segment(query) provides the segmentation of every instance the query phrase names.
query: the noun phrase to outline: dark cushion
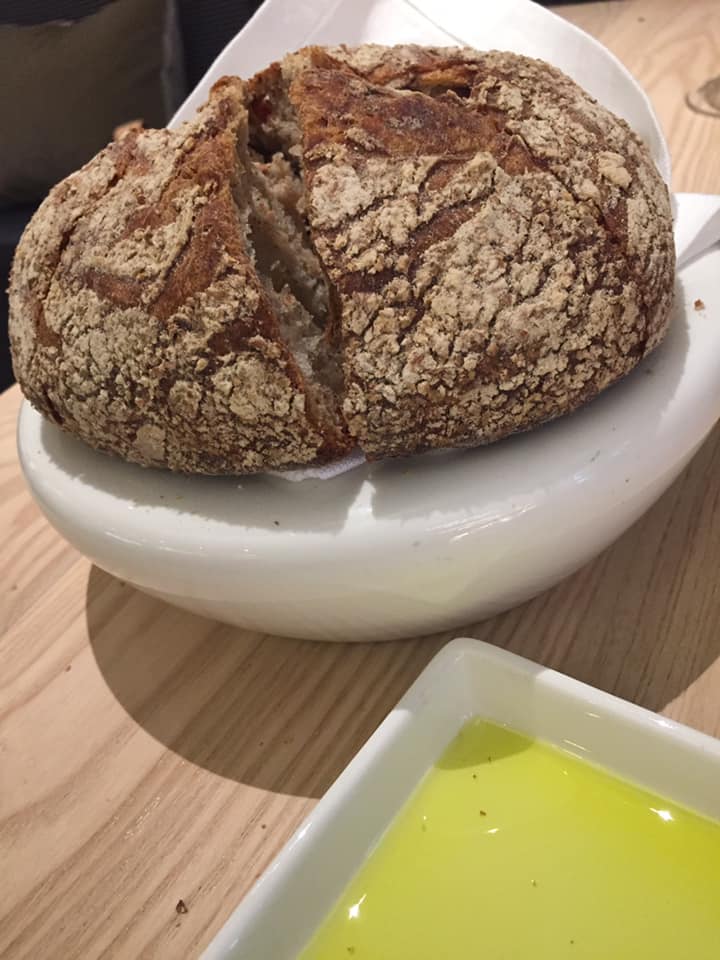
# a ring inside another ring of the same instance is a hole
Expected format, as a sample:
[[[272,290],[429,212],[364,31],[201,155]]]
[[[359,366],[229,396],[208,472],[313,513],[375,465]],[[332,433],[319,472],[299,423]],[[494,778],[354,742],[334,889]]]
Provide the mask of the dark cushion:
[[[0,84],[0,129],[3,133],[0,154],[0,206],[39,201],[51,186],[87,161],[111,139],[114,127],[139,118],[148,126],[163,126],[184,95],[182,56],[173,0],[116,0],[81,20],[28,25],[0,25],[0,62],[4,79]]]
[[[194,88],[202,78],[209,66],[230,40],[238,33],[260,5],[260,0],[179,0],[178,5],[184,48],[186,70],[189,87]]]
[[[70,20],[78,20],[96,12],[102,7],[107,5],[113,0],[30,0],[0,0],[0,23],[32,25],[53,21]]]

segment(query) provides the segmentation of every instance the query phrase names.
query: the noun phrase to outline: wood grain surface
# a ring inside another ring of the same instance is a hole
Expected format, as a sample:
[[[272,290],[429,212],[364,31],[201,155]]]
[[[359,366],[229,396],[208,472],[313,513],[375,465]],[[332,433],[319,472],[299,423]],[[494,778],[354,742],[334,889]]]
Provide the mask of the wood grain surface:
[[[716,0],[609,0],[605,2],[559,5],[555,11],[598,38],[627,66],[649,94],[672,149],[673,187],[676,191],[715,193],[719,191],[720,161],[720,118],[700,114],[689,108],[687,98],[711,79],[720,76],[720,2]]]
[[[93,567],[64,543],[44,521],[25,489],[16,459],[14,437],[19,394],[15,387],[0,398],[0,511],[4,546],[0,563],[0,954],[5,958],[189,958],[197,956],[286,839],[449,635],[378,645],[324,645],[249,634],[188,615],[140,593]],[[456,631],[491,641],[709,732],[720,735],[720,430],[716,429],[679,481],[619,542],[571,579],[533,601],[488,622]],[[690,112],[684,96],[720,71],[720,5],[714,0],[623,0],[559,7],[559,11],[606,42],[644,83],[663,122],[674,156],[676,189],[720,192],[720,120]],[[175,911],[182,898],[188,912]]]

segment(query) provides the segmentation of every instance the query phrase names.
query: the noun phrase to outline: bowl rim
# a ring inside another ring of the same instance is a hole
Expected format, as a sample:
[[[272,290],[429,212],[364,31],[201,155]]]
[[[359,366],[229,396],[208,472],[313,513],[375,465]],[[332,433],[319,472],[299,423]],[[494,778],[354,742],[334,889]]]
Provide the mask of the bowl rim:
[[[363,465],[332,479],[309,479],[293,483],[272,474],[215,478],[186,476],[141,467],[98,452],[48,422],[24,400],[19,413],[17,442],[21,465],[29,485],[43,507],[54,516],[66,515],[87,533],[102,523],[104,534],[148,551],[192,555],[203,561],[207,545],[242,564],[244,555],[237,550],[240,530],[247,559],[276,557],[280,549],[292,558],[309,553],[319,560],[330,546],[334,555],[371,556],[384,541],[409,550],[419,538],[444,542],[468,533],[495,531],[510,524],[520,533],[533,530],[538,513],[550,502],[562,503],[563,511],[590,516],[611,510],[639,493],[695,450],[720,416],[720,329],[693,310],[694,291],[708,285],[720,262],[720,248],[715,248],[680,271],[684,284],[666,340],[626,376],[578,410],[532,430],[483,447]],[[708,312],[718,308],[710,290],[705,294]]]

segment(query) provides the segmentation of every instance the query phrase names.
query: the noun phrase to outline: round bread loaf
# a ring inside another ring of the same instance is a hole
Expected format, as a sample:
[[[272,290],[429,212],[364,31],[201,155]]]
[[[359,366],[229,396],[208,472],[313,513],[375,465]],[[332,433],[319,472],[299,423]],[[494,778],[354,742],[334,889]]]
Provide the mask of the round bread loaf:
[[[42,412],[92,445],[143,464],[204,473],[250,472],[332,460],[357,443],[371,460],[434,448],[484,444],[573,410],[630,371],[661,340],[669,321],[674,279],[674,249],[668,192],[644,145],[628,127],[550,65],[508,53],[370,45],[358,48],[306,48],[248,81],[221,80],[196,120],[177,131],[131,132],[53,190],[20,242],[12,274],[10,328],[16,374],[25,393]]]

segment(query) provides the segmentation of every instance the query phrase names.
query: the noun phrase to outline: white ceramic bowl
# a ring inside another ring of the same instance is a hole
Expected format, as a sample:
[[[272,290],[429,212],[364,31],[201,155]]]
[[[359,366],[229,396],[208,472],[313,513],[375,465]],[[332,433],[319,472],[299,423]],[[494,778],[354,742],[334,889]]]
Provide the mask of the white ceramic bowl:
[[[467,720],[477,715],[544,740],[639,785],[711,817],[720,818],[720,741],[478,640],[454,640],[438,654],[333,785],[238,908],[204,954],[204,960],[290,960],[298,954],[421,779]]]
[[[362,466],[338,478],[294,483],[272,476],[231,479],[191,478],[137,467],[100,454],[64,434],[25,404],[19,422],[19,455],[30,489],[50,521],[66,539],[103,569],[182,608],[258,631],[317,639],[374,640],[427,633],[477,621],[527,599],[567,576],[607,546],[644,512],[680,472],[720,415],[720,248],[686,266],[680,276],[675,319],[667,341],[630,376],[582,410],[535,431],[486,448]],[[701,296],[706,308],[698,313],[691,304]]]

